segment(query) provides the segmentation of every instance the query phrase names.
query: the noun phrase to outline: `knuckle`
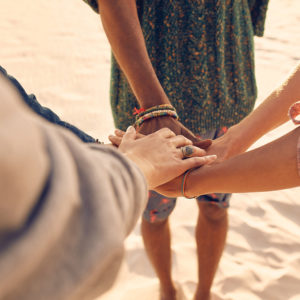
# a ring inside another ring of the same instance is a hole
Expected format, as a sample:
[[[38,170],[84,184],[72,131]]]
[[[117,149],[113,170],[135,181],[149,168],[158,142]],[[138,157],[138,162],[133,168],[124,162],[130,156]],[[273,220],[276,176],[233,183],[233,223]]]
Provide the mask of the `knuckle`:
[[[166,133],[171,133],[171,130],[169,128],[165,127],[161,129],[161,132]]]

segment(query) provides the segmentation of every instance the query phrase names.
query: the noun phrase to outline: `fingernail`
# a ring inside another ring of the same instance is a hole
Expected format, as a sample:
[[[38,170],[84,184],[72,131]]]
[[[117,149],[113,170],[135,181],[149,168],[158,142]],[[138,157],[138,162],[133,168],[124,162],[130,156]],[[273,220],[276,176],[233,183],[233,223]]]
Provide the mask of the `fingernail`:
[[[133,132],[135,130],[133,126],[129,126],[126,131],[127,132]]]
[[[217,159],[217,155],[209,155],[205,157],[207,158],[206,159],[210,162],[211,162]]]

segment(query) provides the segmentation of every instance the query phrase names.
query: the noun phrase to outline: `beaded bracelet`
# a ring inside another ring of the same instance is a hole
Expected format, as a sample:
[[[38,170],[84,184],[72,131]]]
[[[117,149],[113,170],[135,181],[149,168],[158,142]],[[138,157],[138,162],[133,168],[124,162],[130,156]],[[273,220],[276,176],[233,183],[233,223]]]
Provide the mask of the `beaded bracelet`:
[[[156,110],[158,111],[153,111],[149,113],[145,114],[136,120],[135,125],[138,127],[142,125],[145,121],[153,118],[165,116],[170,116],[176,119],[178,119],[178,115],[177,115],[176,111],[170,110]]]
[[[196,197],[187,197],[185,194],[185,186],[187,178],[190,172],[194,170],[195,169],[190,169],[186,171],[183,176],[181,187],[181,192],[182,196],[188,199],[192,199]]]
[[[167,110],[176,111],[174,107],[172,105],[166,104],[161,104],[163,105],[158,105],[151,107],[147,109],[142,109],[144,108],[138,109],[140,110],[135,109],[136,119],[138,119],[143,116],[151,112],[163,110]]]

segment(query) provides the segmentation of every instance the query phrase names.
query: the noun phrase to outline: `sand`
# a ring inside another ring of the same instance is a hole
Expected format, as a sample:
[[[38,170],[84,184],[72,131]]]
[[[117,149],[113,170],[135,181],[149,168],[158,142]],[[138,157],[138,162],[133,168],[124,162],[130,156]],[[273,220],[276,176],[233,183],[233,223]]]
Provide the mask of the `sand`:
[[[1,20],[0,33],[1,40],[0,55],[0,64],[20,80],[29,93],[35,93],[40,102],[56,111],[63,119],[75,124],[92,135],[106,141],[108,134],[113,132],[113,124],[109,102],[110,48],[97,15],[81,1],[61,0],[25,0],[19,1],[1,0],[0,16]],[[221,299],[230,300],[296,300],[300,299],[300,187],[283,191],[233,195],[229,211],[230,219],[230,226],[227,243],[213,286],[213,300]],[[287,75],[289,71],[300,59],[300,0],[271,0],[264,38],[256,38],[256,67],[259,95],[258,104]],[[126,242],[127,254],[114,287],[100,298],[104,300],[158,300],[158,282],[144,252],[138,223]],[[194,235],[194,228],[197,217],[197,209],[194,201],[180,198],[177,206],[171,217],[173,261],[173,273],[183,295],[182,299],[191,299],[197,282],[196,258]],[[292,129],[294,125],[290,123],[268,134],[254,145],[255,147],[273,139]]]

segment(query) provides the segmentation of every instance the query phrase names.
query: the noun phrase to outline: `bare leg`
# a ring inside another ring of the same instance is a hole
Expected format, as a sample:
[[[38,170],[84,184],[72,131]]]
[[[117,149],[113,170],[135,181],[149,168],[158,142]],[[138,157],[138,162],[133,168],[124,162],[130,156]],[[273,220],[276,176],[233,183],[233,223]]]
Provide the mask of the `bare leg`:
[[[210,300],[210,291],[213,281],[225,244],[228,226],[228,219],[227,210],[219,207],[217,205],[209,203],[198,203],[199,209],[199,213],[196,231],[197,252],[198,258],[198,283],[194,299],[197,300]]]
[[[176,292],[171,276],[171,241],[169,223],[168,219],[162,222],[150,223],[142,218],[142,223],[141,227],[144,244],[147,254],[150,260],[159,279],[160,283],[161,300],[176,300]]]

